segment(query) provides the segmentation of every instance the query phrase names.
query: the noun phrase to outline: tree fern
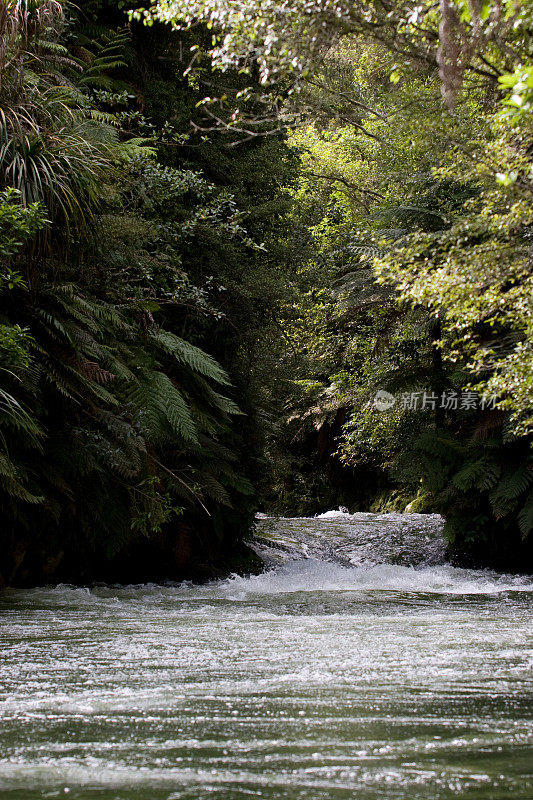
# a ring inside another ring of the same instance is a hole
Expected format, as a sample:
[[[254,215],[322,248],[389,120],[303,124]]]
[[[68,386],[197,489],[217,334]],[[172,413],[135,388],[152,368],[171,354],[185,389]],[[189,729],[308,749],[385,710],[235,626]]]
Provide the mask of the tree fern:
[[[7,452],[2,453],[0,449],[0,480],[4,493],[9,497],[11,501],[16,500],[32,504],[39,504],[43,502],[43,497],[32,493],[28,488],[28,476],[27,471],[14,463]]]
[[[490,502],[497,519],[503,518],[516,509],[518,498],[525,494],[529,488],[533,483],[533,471],[530,463],[520,464],[518,468],[506,471],[502,476],[495,488],[490,493]]]
[[[79,63],[83,68],[83,73],[78,82],[81,87],[100,88],[112,89],[118,87],[118,81],[110,77],[109,73],[128,65],[124,58],[124,51],[131,38],[128,27],[117,31],[106,31],[96,39],[86,39],[87,47],[85,51],[86,58]],[[93,54],[89,51],[97,51]]]
[[[222,388],[230,385],[228,375],[213,357],[153,319],[165,317],[158,307],[148,308],[112,283],[103,260],[98,264],[98,215],[115,177],[127,173],[134,204],[145,209],[155,193],[159,204],[167,202],[165,191],[154,191],[166,181],[174,200],[195,196],[190,218],[201,227],[200,200],[208,202],[215,190],[199,173],[153,164],[136,177],[142,157],[157,155],[140,129],[126,134],[98,87],[118,89],[115,73],[124,66],[130,31],[99,32],[96,42],[70,31],[67,45],[58,35],[63,23],[61,3],[44,2],[48,13],[36,21],[32,4],[27,20],[20,19],[20,31],[32,28],[23,50],[16,39],[5,40],[0,61],[17,52],[11,77],[0,84],[0,174],[3,185],[15,189],[18,216],[24,219],[25,236],[19,236],[14,214],[0,214],[0,253],[14,276],[21,267],[20,281],[8,289],[0,281],[0,311],[7,327],[27,332],[21,360],[5,377],[0,396],[0,540],[7,530],[32,532],[32,542],[46,542],[45,549],[66,548],[73,561],[89,565],[100,554],[116,555],[142,535],[163,535],[182,511],[213,526],[218,506],[229,507],[240,492],[249,491],[230,445],[231,418],[240,411]],[[206,207],[214,227],[236,211],[227,196]],[[167,256],[168,242],[159,240],[163,227],[150,223],[157,235],[150,248],[161,249],[160,260]],[[223,230],[238,230],[237,221]],[[177,227],[171,234],[173,248]]]
[[[469,461],[457,472],[453,476],[452,480],[454,485],[459,489],[464,491],[475,488],[489,489],[497,482],[500,471],[499,468],[489,457],[483,456],[477,460]]]
[[[220,384],[227,385],[230,383],[227,375],[217,362],[213,358],[197,347],[173,334],[168,331],[159,330],[150,334],[153,341],[166,353],[176,358],[179,362],[188,366],[195,372]]]
[[[172,432],[181,439],[193,443],[197,443],[197,431],[188,406],[181,393],[173,384],[168,376],[161,372],[154,372],[150,377],[150,384],[153,389],[155,403],[163,410]]]
[[[206,495],[218,504],[230,507],[231,503],[227,490],[224,487],[213,475],[208,472],[199,472],[197,475],[197,479],[202,490]]]

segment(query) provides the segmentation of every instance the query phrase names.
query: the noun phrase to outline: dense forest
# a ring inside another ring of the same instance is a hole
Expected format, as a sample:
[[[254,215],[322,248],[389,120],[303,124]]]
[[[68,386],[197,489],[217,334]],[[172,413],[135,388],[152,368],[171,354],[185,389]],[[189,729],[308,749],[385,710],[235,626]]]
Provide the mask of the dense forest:
[[[4,0],[0,6],[0,583],[10,585],[201,578],[260,567],[247,544],[257,511],[309,516],[341,505],[354,510],[439,512],[445,517],[450,551],[456,563],[533,571],[533,213],[532,208],[533,6],[525,0],[464,0],[433,2],[292,0],[285,3],[164,0],[149,9],[120,0],[91,0],[80,5],[54,0]]]

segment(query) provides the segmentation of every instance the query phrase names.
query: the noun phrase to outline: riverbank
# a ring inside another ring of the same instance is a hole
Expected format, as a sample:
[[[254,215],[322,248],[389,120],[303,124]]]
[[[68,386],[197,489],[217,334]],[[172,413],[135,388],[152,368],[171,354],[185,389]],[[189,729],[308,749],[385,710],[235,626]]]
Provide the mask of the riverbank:
[[[200,582],[226,577],[233,573],[245,574],[256,573],[262,570],[264,565],[247,541],[215,542],[207,540],[187,526],[181,527],[152,538],[140,537],[118,554],[110,554],[104,550],[80,553],[76,548],[67,549],[63,543],[62,549],[53,550],[45,543],[41,545],[22,540],[15,543],[11,550],[4,548],[0,555],[0,590],[8,587],[29,588],[38,586],[62,583],[84,586],[99,583],[124,584],[189,580]]]

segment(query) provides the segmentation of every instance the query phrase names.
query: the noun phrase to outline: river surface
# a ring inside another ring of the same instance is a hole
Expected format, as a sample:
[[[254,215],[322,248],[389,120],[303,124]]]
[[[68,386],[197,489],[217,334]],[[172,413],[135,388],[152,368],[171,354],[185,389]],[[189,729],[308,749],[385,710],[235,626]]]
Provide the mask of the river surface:
[[[265,558],[269,571],[251,578],[236,577],[202,586],[181,585],[78,588],[66,586],[7,592],[0,600],[0,794],[6,800],[57,798],[113,800],[435,800],[533,800],[533,657],[532,653],[533,579],[453,568],[446,564],[439,518],[419,515],[354,515],[332,512],[317,519],[261,519],[256,547]]]

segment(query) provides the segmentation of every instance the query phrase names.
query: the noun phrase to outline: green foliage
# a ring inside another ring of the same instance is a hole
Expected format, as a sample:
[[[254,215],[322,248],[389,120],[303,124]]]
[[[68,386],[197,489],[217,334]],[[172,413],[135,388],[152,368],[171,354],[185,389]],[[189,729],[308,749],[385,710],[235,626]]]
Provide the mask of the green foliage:
[[[445,531],[456,553],[477,563],[500,560],[500,563],[513,563],[513,550],[520,548],[520,538],[526,539],[533,532],[533,520],[530,513],[533,496],[533,463],[527,443],[519,440],[505,441],[500,434],[487,439],[479,435],[484,428],[478,427],[468,439],[459,440],[452,430],[427,429],[414,441],[411,454],[404,454],[395,466],[396,473],[400,481],[413,485],[420,481],[422,494],[432,496],[434,507],[446,513]]]
[[[99,29],[92,33],[72,16],[65,18],[59,3],[41,3],[29,10],[29,16],[0,19],[10,36],[2,53],[0,93],[2,97],[1,137],[0,251],[5,260],[0,283],[0,352],[2,375],[0,406],[0,552],[6,581],[49,580],[45,565],[51,558],[67,580],[88,580],[105,577],[168,577],[204,567],[240,542],[250,521],[252,490],[231,444],[233,417],[239,413],[228,373],[200,346],[186,337],[196,323],[193,339],[201,340],[202,319],[220,320],[223,315],[211,304],[207,288],[197,287],[182,266],[187,249],[194,250],[193,239],[205,231],[227,243],[233,238],[245,252],[255,250],[231,193],[207,180],[200,169],[162,163],[136,115],[115,113],[119,104],[136,102],[136,93],[120,77],[131,55],[130,31]],[[184,530],[198,531],[180,557]],[[135,553],[146,553],[147,564],[131,562]],[[228,524],[221,523],[218,506],[227,508]],[[27,551],[22,564],[14,554]]]
[[[288,343],[285,356],[293,364],[298,387],[310,387],[309,392],[288,389],[288,429],[299,426],[292,439],[281,433],[278,440],[300,455],[302,440],[309,442],[308,462],[319,463],[325,437],[331,465],[337,459],[360,475],[376,468],[393,489],[407,463],[411,471],[407,490],[417,494],[422,478],[424,503],[445,513],[459,553],[462,543],[489,542],[485,558],[498,564],[497,552],[507,533],[518,553],[517,530],[527,536],[529,461],[533,400],[531,333],[531,118],[530,99],[531,10],[528,4],[462,3],[384,6],[380,3],[318,4],[305,2],[259,9],[252,0],[227,7],[209,2],[185,4],[171,0],[156,4],[147,19],[171,20],[183,28],[201,21],[215,30],[209,55],[222,70],[236,64],[251,71],[252,51],[263,83],[275,91],[287,80],[286,119],[301,118],[290,139],[303,164],[294,194],[297,210],[293,215],[309,233],[315,250],[303,268],[294,317],[287,307],[284,324]],[[504,437],[499,433],[494,443],[471,441],[471,427],[495,426],[479,411],[466,416],[436,409],[434,414],[410,414],[405,408],[379,415],[372,400],[379,388],[395,393],[470,389],[496,397],[499,413],[507,414]]]
[[[213,64],[220,70],[238,69],[248,75],[258,72],[260,82],[279,101],[281,83],[284,98],[293,96],[315,78],[326,55],[332,48],[352,37],[385,45],[394,56],[388,70],[387,83],[392,87],[423,69],[438,67],[443,96],[449,108],[455,108],[465,76],[472,76],[494,87],[510,52],[518,60],[530,57],[529,38],[531,27],[531,4],[505,0],[501,2],[473,3],[466,0],[437,4],[427,0],[414,6],[405,0],[390,5],[379,0],[338,0],[331,2],[316,0],[292,0],[281,5],[248,0],[232,3],[221,3],[214,0],[159,0],[147,8],[129,12],[132,18],[153,26],[155,21],[169,23],[181,30],[203,24],[212,35],[207,49]],[[249,86],[246,93],[253,96],[253,87]]]
[[[36,235],[45,226],[46,221],[43,215],[42,208],[38,203],[32,203],[28,205],[24,205],[20,202],[21,198],[20,193],[15,189],[10,187],[0,192],[0,255],[6,260],[17,253],[25,241]],[[9,271],[3,281],[9,283]]]
[[[119,561],[126,580],[136,551],[139,578],[206,573],[236,545],[250,525],[254,506],[252,482],[275,508],[309,513],[340,504],[367,509],[387,496],[445,513],[450,541],[464,559],[492,561],[530,535],[532,518],[530,444],[533,380],[531,372],[531,141],[530,10],[527,3],[395,3],[293,1],[285,4],[162,1],[132,15],[150,24],[124,26],[124,2],[92,0],[79,10],[50,0],[28,4],[4,3],[0,12],[0,351],[2,383],[0,402],[0,543],[7,580],[116,578]],[[374,403],[375,391],[439,393],[467,388],[497,396],[496,411],[415,410],[397,402],[393,410],[381,413]],[[64,573],[46,574],[44,564],[64,557]]]
[[[24,312],[31,360],[10,370],[6,381],[12,393],[4,393],[1,424],[6,451],[4,492],[0,512],[9,518],[13,514],[24,529],[39,524],[40,536],[50,535],[58,524],[70,530],[76,525],[78,546],[83,550],[104,541],[107,552],[125,545],[133,534],[152,535],[184,508],[205,509],[206,497],[229,504],[229,496],[213,495],[214,476],[223,468],[223,452],[211,469],[193,467],[190,460],[205,451],[212,438],[223,434],[234,406],[205,382],[228,384],[224,373],[206,353],[160,329],[145,337],[133,311],[82,295],[74,285],[45,286]],[[96,486],[116,512],[93,504]],[[38,524],[25,504],[38,502],[42,505]],[[181,498],[177,503],[168,499],[174,494]]]

